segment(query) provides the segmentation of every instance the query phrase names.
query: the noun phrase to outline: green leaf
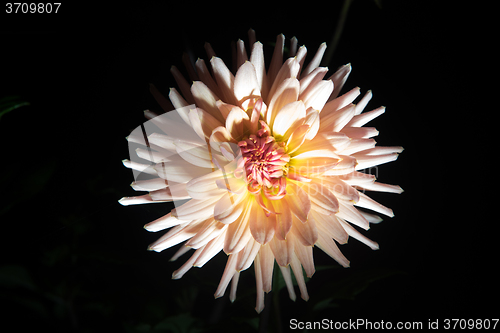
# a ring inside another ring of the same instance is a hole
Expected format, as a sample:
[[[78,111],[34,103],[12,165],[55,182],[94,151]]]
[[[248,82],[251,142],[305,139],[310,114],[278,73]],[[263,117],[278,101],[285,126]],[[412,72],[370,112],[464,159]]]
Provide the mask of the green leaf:
[[[13,110],[20,108],[20,107],[30,105],[30,103],[21,99],[20,96],[8,96],[0,99],[0,118],[7,113]]]

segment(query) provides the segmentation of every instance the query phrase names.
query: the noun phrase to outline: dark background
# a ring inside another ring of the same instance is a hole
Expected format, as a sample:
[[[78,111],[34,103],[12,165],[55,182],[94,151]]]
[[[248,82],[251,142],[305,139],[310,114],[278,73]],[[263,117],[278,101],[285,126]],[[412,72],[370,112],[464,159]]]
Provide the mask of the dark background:
[[[460,3],[443,9],[416,1],[354,1],[351,5],[339,44],[328,68],[333,70],[349,61],[354,68],[343,91],[359,86],[363,92],[372,88],[374,96],[367,110],[386,105],[386,113],[369,124],[379,129],[378,145],[402,145],[405,149],[397,161],[378,168],[378,181],[403,186],[403,195],[374,193],[372,197],[393,209],[396,215],[373,227],[364,234],[380,243],[380,251],[374,251],[354,240],[340,248],[351,261],[351,267],[344,270],[317,248],[314,253],[318,271],[308,283],[310,301],[289,301],[286,289],[276,286],[267,298],[266,309],[260,316],[256,314],[253,268],[241,273],[237,302],[230,304],[227,294],[219,300],[212,299],[226,261],[222,252],[201,269],[193,269],[180,280],[170,280],[171,273],[185,261],[168,262],[176,248],[159,253],[146,252],[146,246],[159,236],[145,231],[142,226],[169,211],[168,205],[122,207],[116,200],[136,194],[128,185],[133,181],[132,172],[122,166],[121,159],[129,158],[126,136],[144,121],[142,110],[161,110],[148,90],[151,82],[165,95],[175,83],[169,72],[171,64],[183,69],[181,57],[185,50],[208,61],[202,45],[210,41],[217,55],[230,63],[230,41],[247,38],[247,29],[254,28],[268,58],[277,34],[294,37],[308,48],[308,62],[322,41],[331,41],[343,2],[329,1],[327,7],[311,3],[267,5],[251,3],[230,8],[214,2],[201,7],[193,3],[177,4],[137,3],[133,5],[62,4],[59,14],[6,14],[1,9],[0,98],[15,95],[31,104],[9,112],[0,118],[1,162],[0,302],[4,303],[0,317],[3,324],[14,324],[18,331],[37,329],[66,332],[131,332],[286,331],[292,318],[304,321],[328,319],[335,321],[363,318],[375,321],[422,321],[425,328],[429,320],[498,318],[498,249],[493,235],[498,217],[483,213],[490,198],[477,183],[489,175],[481,172],[486,163],[476,148],[485,144],[482,136],[476,133],[481,111],[469,107],[474,66],[467,55],[473,41]]]

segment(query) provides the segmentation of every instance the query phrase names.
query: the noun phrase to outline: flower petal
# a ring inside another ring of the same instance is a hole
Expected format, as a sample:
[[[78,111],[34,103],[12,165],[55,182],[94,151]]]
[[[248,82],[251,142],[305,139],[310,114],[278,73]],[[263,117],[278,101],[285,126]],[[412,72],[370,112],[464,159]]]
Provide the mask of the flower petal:
[[[291,262],[293,254],[293,242],[289,240],[280,240],[275,237],[269,242],[269,247],[270,247],[278,265],[283,266],[287,266]]]
[[[300,85],[299,81],[295,78],[288,78],[281,82],[272,96],[271,100],[268,107],[266,115],[266,121],[269,126],[272,127],[275,118],[279,111],[286,105],[293,102],[297,102]]]
[[[244,103],[249,99],[255,98],[256,99],[260,98],[261,94],[259,87],[259,83],[257,79],[256,71],[252,63],[247,60],[238,70],[235,77],[234,82],[234,93],[235,97],[238,102],[238,105],[245,105]]]
[[[279,240],[285,240],[292,227],[292,212],[287,200],[281,199],[279,200],[274,200],[273,205],[276,212],[276,226],[275,237]]]
[[[270,214],[267,217],[263,208],[259,205],[255,199],[253,199],[251,208],[250,217],[250,230],[254,239],[258,242],[263,245],[267,244],[273,237],[275,232],[276,220],[276,214]],[[272,205],[269,201],[267,204]]]
[[[199,81],[195,81],[191,86],[191,91],[195,100],[196,106],[202,109],[208,113],[220,122],[224,121],[222,115],[217,107],[216,101],[220,98],[214,94],[203,82]]]
[[[225,242],[224,243],[224,252],[227,254],[237,253],[243,250],[252,239],[252,236],[249,228],[250,208],[247,204],[244,210],[237,219],[233,223],[229,224],[227,229]],[[242,268],[237,269],[242,271]],[[238,266],[244,266],[242,264]]]
[[[311,207],[310,199],[308,195],[301,187],[297,185],[294,182],[288,181],[286,190],[287,194],[284,198],[287,202],[290,209],[293,213],[301,222],[306,223]]]
[[[328,235],[324,230],[320,228],[319,236],[316,245],[323,251],[335,260],[344,267],[349,267],[349,260],[344,256],[335,243],[335,241],[330,237]]]
[[[313,246],[316,242],[318,238],[318,231],[316,228],[315,222],[313,219],[309,219],[304,223],[300,221],[294,216],[292,220],[293,225],[291,231],[296,238],[305,246]]]
[[[258,86],[261,93],[262,99],[266,100],[268,92],[268,84],[266,75],[265,60],[264,61],[263,47],[262,43],[258,42],[253,44],[250,61],[253,65],[255,69]]]
[[[237,105],[237,101],[233,93],[234,89],[234,76],[226,66],[224,62],[218,57],[212,57],[210,61],[217,84],[222,94],[221,98],[227,103]]]
[[[246,192],[240,195],[238,195],[228,192],[225,193],[219,200],[215,205],[213,213],[216,220],[221,222],[227,224],[234,222],[240,216],[247,204],[246,200],[249,194]]]
[[[273,123],[273,135],[279,143],[281,141],[287,140],[292,133],[296,129],[303,124],[306,116],[306,109],[302,101],[296,101],[286,105],[277,112],[275,119]]]

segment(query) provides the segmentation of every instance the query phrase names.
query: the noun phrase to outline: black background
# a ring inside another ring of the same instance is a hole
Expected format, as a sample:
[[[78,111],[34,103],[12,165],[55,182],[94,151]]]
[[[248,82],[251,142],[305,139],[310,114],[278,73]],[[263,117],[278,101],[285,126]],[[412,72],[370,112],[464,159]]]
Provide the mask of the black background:
[[[374,321],[422,321],[425,328],[429,320],[498,318],[498,252],[493,235],[497,217],[483,214],[490,198],[478,184],[490,174],[481,171],[487,164],[479,151],[485,140],[477,132],[481,111],[469,107],[474,66],[466,56],[473,40],[462,7],[437,8],[429,3],[402,1],[382,1],[380,7],[374,2],[357,0],[351,5],[341,39],[329,66],[331,70],[350,62],[354,68],[343,91],[359,86],[363,92],[372,88],[374,96],[367,109],[386,105],[386,113],[369,124],[379,129],[378,145],[400,145],[406,148],[397,161],[378,167],[378,180],[399,185],[406,191],[402,194],[373,194],[373,198],[392,208],[396,214],[364,233],[381,245],[377,252],[353,240],[340,248],[351,261],[351,268],[344,270],[316,248],[314,255],[318,271],[308,283],[310,301],[290,301],[284,288],[277,297],[268,294],[267,309],[260,316],[256,314],[253,268],[242,273],[236,303],[230,304],[227,293],[222,299],[212,299],[226,260],[222,253],[201,269],[193,269],[179,281],[170,280],[171,273],[183,263],[184,257],[173,263],[168,261],[176,248],[159,253],[146,252],[146,246],[159,236],[142,230],[142,225],[170,211],[168,205],[122,207],[116,200],[135,193],[128,185],[133,181],[132,173],[120,161],[129,157],[126,136],[144,121],[142,110],[161,110],[148,90],[151,82],[165,95],[175,83],[169,72],[172,65],[182,68],[181,55],[185,50],[208,61],[202,44],[210,42],[217,55],[230,63],[230,41],[247,40],[247,29],[254,28],[268,58],[277,34],[297,37],[300,45],[307,45],[309,61],[322,41],[331,41],[343,3],[330,0],[326,6],[313,3],[266,5],[251,3],[227,6],[213,2],[205,5],[143,2],[130,5],[62,4],[58,14],[6,14],[1,10],[0,97],[18,95],[31,104],[0,117],[1,165],[0,301],[6,304],[0,316],[3,323],[14,323],[20,330],[31,328],[65,332],[234,331],[288,331],[290,318],[306,321],[329,319],[335,321],[364,318]]]

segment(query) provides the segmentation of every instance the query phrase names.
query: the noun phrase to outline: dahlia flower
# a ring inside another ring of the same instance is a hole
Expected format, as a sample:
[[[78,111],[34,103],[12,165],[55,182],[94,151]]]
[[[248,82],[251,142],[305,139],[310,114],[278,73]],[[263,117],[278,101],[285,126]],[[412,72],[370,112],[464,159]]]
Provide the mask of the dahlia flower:
[[[210,71],[203,59],[197,60],[194,68],[188,66],[188,72],[193,83],[189,83],[174,66],[171,71],[181,91],[170,88],[169,98],[176,110],[157,116],[146,110],[150,120],[136,129],[128,138],[129,142],[148,146],[131,152],[132,160],[124,160],[124,165],[134,171],[136,179],[131,185],[136,191],[150,191],[144,195],[121,198],[120,203],[124,205],[174,201],[176,208],[166,215],[145,225],[146,230],[154,232],[170,228],[168,232],[149,246],[149,250],[161,251],[183,242],[173,260],[194,249],[192,256],[172,274],[173,279],[179,279],[194,266],[201,267],[222,250],[227,256],[227,262],[214,297],[222,297],[231,281],[230,300],[234,302],[240,273],[254,265],[257,289],[256,312],[264,309],[264,293],[271,291],[274,260],[278,263],[292,301],[296,298],[290,268],[294,274],[303,300],[309,299],[302,268],[309,278],[314,274],[313,247],[318,247],[344,267],[349,267],[349,261],[340,251],[337,244],[345,244],[350,236],[377,250],[378,244],[364,236],[356,227],[367,230],[370,223],[379,223],[381,218],[358,207],[364,208],[392,217],[392,210],[378,203],[365,194],[365,190],[402,193],[401,187],[375,182],[375,176],[361,170],[396,160],[403,147],[376,147],[373,138],[379,133],[374,127],[361,127],[385,111],[385,107],[363,112],[373,93],[367,91],[357,104],[353,103],[360,94],[360,88],[355,88],[338,96],[351,70],[351,64],[344,65],[325,80],[329,68],[318,67],[327,46],[322,43],[313,58],[305,66],[306,46],[297,49],[297,39],[291,39],[290,57],[283,62],[284,36],[278,35],[270,66],[267,70],[264,62],[263,45],[255,40],[254,32],[250,31],[250,57],[240,39],[236,45],[236,70],[234,75],[222,60],[216,56],[209,44],[205,44],[210,61]]]

